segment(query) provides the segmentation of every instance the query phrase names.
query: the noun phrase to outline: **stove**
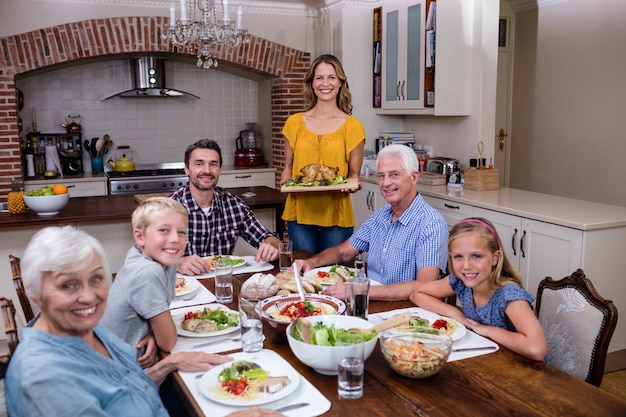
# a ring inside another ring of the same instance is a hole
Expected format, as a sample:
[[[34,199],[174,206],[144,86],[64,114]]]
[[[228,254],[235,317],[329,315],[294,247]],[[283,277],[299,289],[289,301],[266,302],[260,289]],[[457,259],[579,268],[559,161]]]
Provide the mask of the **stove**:
[[[125,172],[107,171],[109,195],[170,192],[188,184],[188,177],[184,171],[184,163],[162,163],[164,164],[137,165],[134,171]]]

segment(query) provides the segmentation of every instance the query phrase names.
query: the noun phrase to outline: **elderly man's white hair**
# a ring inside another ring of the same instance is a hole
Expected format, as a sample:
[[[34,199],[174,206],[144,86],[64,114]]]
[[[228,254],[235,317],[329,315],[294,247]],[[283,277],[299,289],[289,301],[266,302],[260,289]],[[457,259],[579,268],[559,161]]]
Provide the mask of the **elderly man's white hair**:
[[[396,156],[400,158],[402,162],[402,170],[409,174],[415,171],[419,171],[419,165],[416,154],[412,148],[408,146],[399,144],[392,144],[384,147],[378,152],[377,157],[377,166],[378,168],[378,163],[383,157],[392,156]]]

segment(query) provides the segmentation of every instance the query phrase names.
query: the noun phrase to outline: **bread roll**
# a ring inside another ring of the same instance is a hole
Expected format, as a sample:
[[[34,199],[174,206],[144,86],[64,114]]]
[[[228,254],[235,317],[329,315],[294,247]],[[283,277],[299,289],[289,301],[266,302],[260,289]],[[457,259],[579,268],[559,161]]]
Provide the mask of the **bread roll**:
[[[274,296],[279,289],[279,286],[274,275],[268,274],[257,273],[248,278],[241,287],[241,294],[243,297],[255,300],[259,300]]]

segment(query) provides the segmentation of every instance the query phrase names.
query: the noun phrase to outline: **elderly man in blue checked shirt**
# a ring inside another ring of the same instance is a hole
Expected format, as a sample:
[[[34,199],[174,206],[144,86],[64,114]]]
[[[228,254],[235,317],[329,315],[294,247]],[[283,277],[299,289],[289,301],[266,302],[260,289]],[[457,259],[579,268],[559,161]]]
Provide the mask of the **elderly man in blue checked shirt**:
[[[185,150],[185,172],[189,177],[189,184],[175,191],[170,197],[183,205],[189,214],[188,227],[188,240],[184,257],[178,262],[178,272],[188,275],[197,275],[208,271],[208,264],[201,258],[213,255],[231,255],[239,235],[258,250],[255,258],[256,262],[276,260],[279,254],[279,239],[277,235],[266,228],[254,215],[252,211],[242,199],[217,186],[223,163],[220,147],[214,140],[203,139],[191,145]]]
[[[383,300],[408,300],[411,293],[422,283],[438,279],[441,271],[445,271],[447,260],[447,246],[448,228],[441,214],[426,203],[416,189],[419,174],[418,163],[415,153],[411,148],[403,145],[388,145],[380,151],[377,158],[377,174],[380,191],[389,204],[379,209],[346,241],[334,247],[330,248],[307,260],[298,261],[298,265],[305,272],[318,266],[349,263],[361,252],[368,252],[368,277],[384,285],[370,287],[370,299]],[[344,300],[346,284],[340,283],[329,286],[322,292]]]

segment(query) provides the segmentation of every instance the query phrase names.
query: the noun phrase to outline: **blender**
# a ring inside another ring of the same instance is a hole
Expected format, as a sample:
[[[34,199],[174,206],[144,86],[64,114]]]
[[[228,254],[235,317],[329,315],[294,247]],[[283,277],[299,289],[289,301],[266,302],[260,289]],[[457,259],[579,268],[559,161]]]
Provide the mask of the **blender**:
[[[236,140],[235,163],[235,167],[257,167],[263,165],[263,155],[260,147],[261,135],[256,129],[256,123],[251,122],[246,124],[248,129],[240,131],[240,133]]]

